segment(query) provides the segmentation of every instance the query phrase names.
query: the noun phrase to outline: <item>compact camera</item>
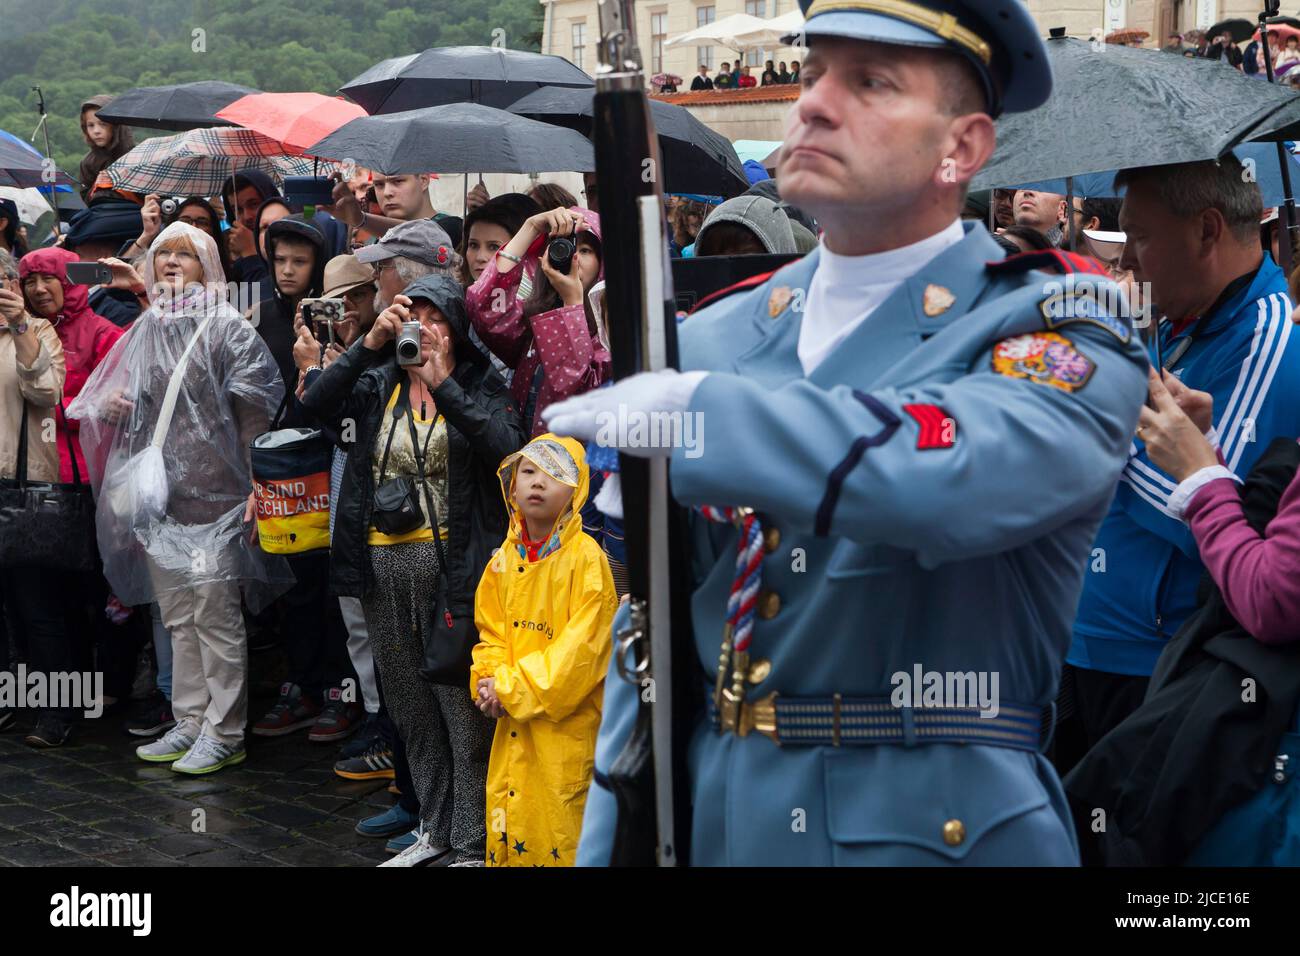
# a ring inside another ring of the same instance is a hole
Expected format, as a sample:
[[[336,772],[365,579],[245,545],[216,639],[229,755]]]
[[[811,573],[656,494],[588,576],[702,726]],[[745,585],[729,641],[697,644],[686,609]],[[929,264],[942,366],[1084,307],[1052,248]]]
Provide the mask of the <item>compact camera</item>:
[[[564,275],[569,275],[573,258],[576,252],[576,243],[568,237],[556,237],[550,241],[546,249],[547,258],[551,268]]]
[[[421,346],[420,325],[419,321],[408,321],[402,323],[401,331],[396,340],[397,361],[400,366],[419,366],[421,362]]]
[[[179,206],[177,200],[173,198],[165,198],[160,203],[161,214],[165,217],[170,217],[175,214]]]

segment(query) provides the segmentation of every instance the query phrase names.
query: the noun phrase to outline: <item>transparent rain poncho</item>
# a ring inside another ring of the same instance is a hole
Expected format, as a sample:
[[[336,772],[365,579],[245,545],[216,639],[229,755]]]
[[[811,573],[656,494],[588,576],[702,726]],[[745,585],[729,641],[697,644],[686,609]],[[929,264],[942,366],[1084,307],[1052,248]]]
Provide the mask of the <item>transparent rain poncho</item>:
[[[92,375],[66,413],[80,421],[80,437],[96,499],[97,535],[106,578],[124,605],[147,604],[168,591],[217,582],[238,582],[250,608],[256,612],[292,585],[293,575],[284,559],[264,553],[250,538],[243,517],[251,486],[249,444],[267,429],[285,393],[275,359],[253,326],[227,302],[220,264],[216,244],[207,234],[184,223],[173,223],[158,235],[145,258],[145,282],[150,304]],[[204,279],[177,293],[156,271],[155,252],[186,238],[197,252]],[[169,423],[159,430],[170,388],[175,394]]]

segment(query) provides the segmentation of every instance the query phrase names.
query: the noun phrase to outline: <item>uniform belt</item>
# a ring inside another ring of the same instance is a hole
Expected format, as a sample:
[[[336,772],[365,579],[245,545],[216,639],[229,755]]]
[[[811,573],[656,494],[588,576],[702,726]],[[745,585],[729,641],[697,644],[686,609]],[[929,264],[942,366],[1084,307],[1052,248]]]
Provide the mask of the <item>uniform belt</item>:
[[[784,697],[774,693],[762,698],[741,703],[734,727],[721,723],[715,707],[710,703],[711,718],[723,730],[743,737],[752,732],[760,732],[782,746],[856,746],[890,744],[909,746],[940,743],[979,744],[1037,752],[1046,738],[1042,707],[1001,701],[996,716],[983,717],[979,708],[897,707],[887,698],[857,697]]]

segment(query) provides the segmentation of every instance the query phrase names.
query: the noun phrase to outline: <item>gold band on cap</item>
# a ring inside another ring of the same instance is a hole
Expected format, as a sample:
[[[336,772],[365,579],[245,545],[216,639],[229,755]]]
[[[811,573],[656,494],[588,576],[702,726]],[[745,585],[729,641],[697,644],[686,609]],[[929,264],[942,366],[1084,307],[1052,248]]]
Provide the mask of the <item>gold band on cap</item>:
[[[929,30],[943,39],[960,45],[975,55],[986,65],[991,64],[992,52],[990,45],[973,31],[960,25],[953,15],[936,11],[910,0],[813,0],[804,19],[809,20],[816,14],[840,11],[859,10],[878,13],[910,22]]]

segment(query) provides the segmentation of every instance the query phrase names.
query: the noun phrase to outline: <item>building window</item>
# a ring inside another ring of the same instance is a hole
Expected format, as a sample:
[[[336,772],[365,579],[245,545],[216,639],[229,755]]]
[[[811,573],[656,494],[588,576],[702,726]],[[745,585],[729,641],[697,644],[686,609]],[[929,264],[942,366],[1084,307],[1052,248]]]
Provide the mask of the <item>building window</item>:
[[[764,20],[767,16],[767,5],[766,0],[745,0],[745,6],[744,13]],[[746,64],[752,67],[757,66],[761,67],[767,58],[765,49],[749,49],[746,55]]]
[[[576,22],[571,24],[572,54],[571,61],[580,69],[584,68],[585,28],[585,22]]]
[[[696,8],[697,27],[707,26],[715,21],[716,7],[712,5],[700,6]],[[712,70],[715,62],[714,57],[715,47],[711,46],[697,47],[698,65],[703,65]]]
[[[664,68],[663,62],[664,46],[667,32],[666,28],[667,18],[666,12],[651,13],[650,20],[651,46],[651,75],[663,72]]]

